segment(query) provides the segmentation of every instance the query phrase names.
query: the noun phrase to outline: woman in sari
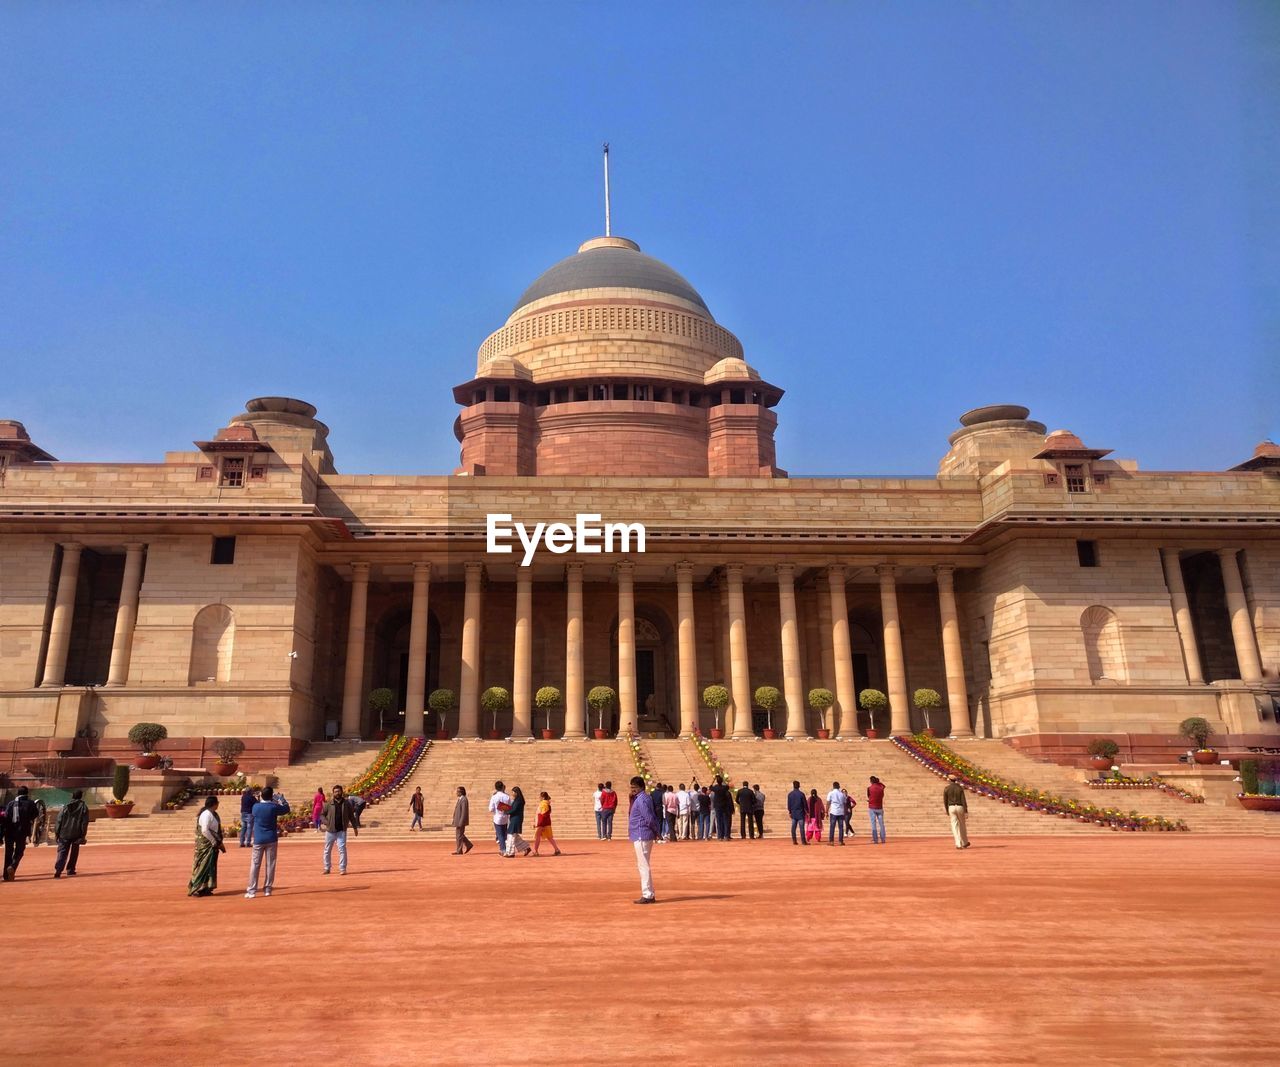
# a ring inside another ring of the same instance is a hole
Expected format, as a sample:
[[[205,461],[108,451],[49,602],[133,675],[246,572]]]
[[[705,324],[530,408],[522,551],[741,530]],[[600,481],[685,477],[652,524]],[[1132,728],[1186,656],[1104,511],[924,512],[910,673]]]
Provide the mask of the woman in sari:
[[[226,851],[223,841],[222,828],[217,812],[218,803],[217,796],[207,796],[204,807],[197,821],[193,867],[188,889],[188,896],[209,896],[216,889],[218,860],[219,854]]]

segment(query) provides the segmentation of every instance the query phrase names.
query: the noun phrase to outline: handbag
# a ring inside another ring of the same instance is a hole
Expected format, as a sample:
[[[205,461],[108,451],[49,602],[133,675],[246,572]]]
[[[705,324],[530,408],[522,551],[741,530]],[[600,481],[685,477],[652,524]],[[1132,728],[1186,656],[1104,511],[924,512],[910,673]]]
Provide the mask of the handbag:
[[[499,802],[497,806],[497,810],[502,813],[509,813],[512,809],[512,804],[505,802]]]

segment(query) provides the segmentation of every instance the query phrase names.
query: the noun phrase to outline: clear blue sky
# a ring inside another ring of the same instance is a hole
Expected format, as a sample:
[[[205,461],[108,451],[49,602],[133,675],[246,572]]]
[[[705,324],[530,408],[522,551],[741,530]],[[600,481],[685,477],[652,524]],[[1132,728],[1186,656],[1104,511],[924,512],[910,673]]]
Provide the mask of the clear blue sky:
[[[460,4],[7,4],[0,14],[0,414],[23,420],[39,444],[65,460],[152,460],[214,432],[252,396],[285,393],[317,404],[342,472],[446,473],[457,463],[452,386],[472,376],[476,349],[539,272],[602,230],[598,145],[613,143],[615,229],[689,277],[762,374],[788,391],[779,409],[779,462],[794,473],[932,473],[961,411],[988,402],[1023,402],[1043,421],[1154,468],[1220,469],[1246,458],[1259,438],[1280,434],[1280,7],[1272,3],[947,3]]]

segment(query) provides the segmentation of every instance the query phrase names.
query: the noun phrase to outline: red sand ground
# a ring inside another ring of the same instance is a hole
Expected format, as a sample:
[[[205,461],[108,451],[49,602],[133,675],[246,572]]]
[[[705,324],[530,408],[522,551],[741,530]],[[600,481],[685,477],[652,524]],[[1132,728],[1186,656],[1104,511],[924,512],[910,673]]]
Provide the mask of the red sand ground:
[[[0,1062],[43,1064],[218,1064],[615,1063],[648,1060],[682,1064],[1264,1063],[1280,1061],[1276,952],[1280,931],[1280,840],[1101,834],[1094,838],[979,839],[962,854],[945,838],[801,849],[782,841],[667,845],[654,849],[659,906],[640,908],[633,856],[626,843],[569,842],[564,856],[502,860],[486,840],[464,859],[437,843],[353,844],[349,875],[322,877],[316,839],[282,843],[276,896],[242,899],[248,852],[232,846],[223,860],[217,897],[186,898],[191,849],[174,846],[87,847],[76,880],[51,880],[52,849],[29,850],[17,882],[0,885],[0,940],[6,988],[0,1024]]]

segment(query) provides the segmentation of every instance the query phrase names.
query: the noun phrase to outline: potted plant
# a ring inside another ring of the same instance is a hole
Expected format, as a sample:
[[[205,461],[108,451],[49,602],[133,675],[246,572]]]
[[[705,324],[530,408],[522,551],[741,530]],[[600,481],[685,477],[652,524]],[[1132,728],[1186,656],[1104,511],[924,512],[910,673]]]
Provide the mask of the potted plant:
[[[395,698],[394,692],[390,688],[376,688],[369,693],[367,700],[369,710],[377,715],[378,727],[375,733],[375,740],[386,740],[385,714],[393,709]]]
[[[755,703],[767,713],[767,725],[763,732],[765,740],[771,740],[776,738],[776,733],[772,724],[772,713],[783,705],[782,693],[775,687],[771,686],[763,686],[756,689],[753,696]]]
[[[876,739],[878,734],[875,728],[874,719],[875,712],[884,710],[887,705],[887,699],[884,693],[875,689],[863,689],[858,696],[858,703],[860,708],[868,713],[870,726],[866,732],[867,739]]]
[[[542,738],[548,740],[553,739],[554,735],[551,726],[551,712],[560,705],[562,698],[560,690],[553,686],[544,686],[539,688],[535,694],[534,701],[536,707],[545,713],[545,725],[542,731]]]
[[[835,701],[834,694],[827,688],[814,688],[808,692],[808,702],[810,707],[819,712],[821,724],[817,732],[819,739],[828,739],[830,735],[827,716],[828,709],[832,707]]]
[[[128,790],[130,779],[130,768],[126,765],[118,764],[114,770],[112,789],[113,801],[109,801],[105,805],[107,816],[114,819],[127,817],[132,810],[133,802],[127,799]]]
[[[1260,762],[1252,759],[1241,760],[1240,767],[1241,793],[1236,796],[1242,807],[1248,810],[1269,811],[1280,811],[1280,786],[1275,777],[1280,770],[1280,763],[1273,761]]]
[[[1219,754],[1217,750],[1208,747],[1207,742],[1211,732],[1210,724],[1203,717],[1189,717],[1181,722],[1179,726],[1180,734],[1193,742],[1196,746],[1194,754],[1194,759],[1197,764],[1206,765],[1216,764],[1219,760]]]
[[[168,737],[166,726],[157,723],[141,722],[131,727],[127,736],[129,742],[139,747],[140,754],[133,765],[139,769],[154,769],[161,759],[154,751],[155,746]]]
[[[1115,758],[1119,751],[1119,746],[1115,741],[1105,738],[1096,738],[1089,742],[1087,749],[1090,756],[1089,766],[1094,770],[1107,771],[1112,767]]]
[[[702,695],[704,705],[714,713],[714,720],[715,724],[711,732],[712,739],[719,739],[723,737],[723,733],[720,727],[720,713],[730,704],[730,695],[728,690],[724,685],[714,684],[705,688]]]
[[[213,747],[218,756],[214,769],[215,774],[224,778],[234,776],[238,769],[237,757],[241,755],[246,747],[243,741],[234,737],[225,737],[218,740]]]
[[[428,706],[439,718],[439,726],[436,733],[436,740],[449,740],[449,735],[446,724],[448,712],[452,709],[454,702],[454,694],[452,690],[440,688],[433,691],[428,698]]]
[[[489,739],[500,739],[500,734],[497,728],[497,717],[499,713],[507,709],[510,704],[510,693],[504,688],[495,686],[487,688],[482,694],[480,702],[484,711],[492,715],[492,725],[488,735]]]
[[[914,707],[923,713],[925,721],[924,734],[930,737],[935,736],[935,732],[931,725],[930,716],[930,711],[939,708],[941,704],[941,696],[936,690],[928,688],[922,688],[914,691],[913,698]]]
[[[609,686],[595,686],[587,693],[587,703],[589,708],[598,714],[598,723],[593,736],[597,739],[604,739],[606,735],[603,723],[605,713],[611,709],[616,697],[615,692]]]

